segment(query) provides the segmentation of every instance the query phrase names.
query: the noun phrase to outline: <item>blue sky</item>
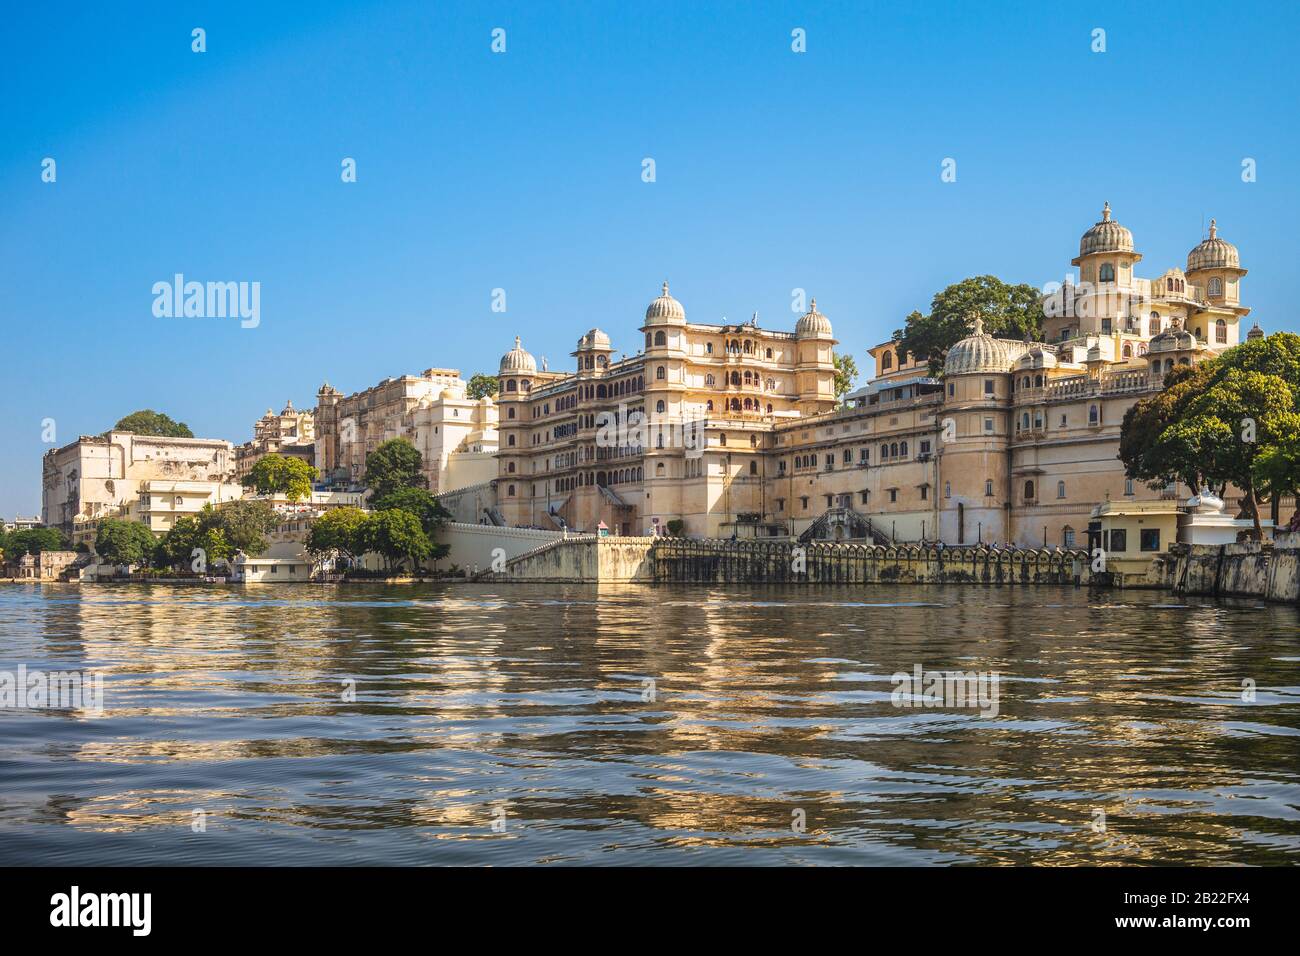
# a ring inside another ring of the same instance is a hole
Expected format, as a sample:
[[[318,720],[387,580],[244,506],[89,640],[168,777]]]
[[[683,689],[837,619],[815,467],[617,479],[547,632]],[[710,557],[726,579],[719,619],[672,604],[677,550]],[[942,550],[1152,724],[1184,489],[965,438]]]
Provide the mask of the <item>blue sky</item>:
[[[0,282],[7,387],[0,430],[0,514],[38,512],[43,419],[55,419],[59,445],[106,428],[135,408],[164,409],[202,435],[244,441],[265,407],[310,406],[323,379],[347,391],[436,365],[491,372],[518,333],[532,352],[563,368],[579,334],[598,325],[631,354],[644,308],[666,277],[693,321],[744,320],[790,328],[790,289],[807,288],[865,371],[866,352],[947,283],[984,272],[1037,285],[1064,277],[1080,235],[1108,199],[1144,254],[1140,276],[1181,265],[1213,215],[1249,270],[1242,296],[1266,330],[1298,327],[1284,285],[1295,273],[1300,195],[1295,5],[723,3],[228,3],[11,5],[0,38]],[[261,282],[261,325],[244,330],[235,319],[155,318],[151,286],[180,272],[195,280]],[[357,160],[357,183],[340,182],[342,158]],[[191,52],[192,28],[206,29],[207,53]],[[494,27],[506,29],[506,54],[490,52]],[[793,28],[806,29],[807,53],[791,52]],[[41,182],[43,158],[57,160],[57,182]],[[941,183],[940,163],[955,158],[957,182]],[[491,311],[492,289],[506,289],[507,312]],[[1257,161],[1257,182],[1241,182],[1244,157]],[[642,158],[656,160],[656,182],[641,182]],[[1093,28],[1106,30],[1106,53],[1091,52]]]

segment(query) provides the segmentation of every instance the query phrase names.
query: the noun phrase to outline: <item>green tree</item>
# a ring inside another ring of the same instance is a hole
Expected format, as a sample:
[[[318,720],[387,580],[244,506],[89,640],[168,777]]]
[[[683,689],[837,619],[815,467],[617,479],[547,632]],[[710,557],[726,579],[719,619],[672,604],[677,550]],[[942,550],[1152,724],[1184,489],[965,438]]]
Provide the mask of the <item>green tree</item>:
[[[253,488],[258,494],[269,495],[283,494],[291,501],[310,498],[313,483],[319,474],[316,469],[300,458],[271,453],[264,456],[257,461],[242,481],[243,486]]]
[[[326,511],[312,522],[307,536],[305,549],[317,559],[344,557],[351,560],[365,551],[365,542],[361,537],[360,532],[367,516],[359,508],[343,507]]]
[[[114,565],[147,566],[153,561],[157,548],[157,540],[149,528],[140,522],[116,519],[105,519],[98,523],[95,541],[95,552],[104,560]]]
[[[406,488],[423,488],[427,486],[427,480],[422,471],[422,455],[410,441],[404,438],[394,438],[382,443],[372,452],[367,455],[364,483],[372,491],[372,499],[381,499],[394,492]]]
[[[221,504],[215,510],[215,520],[224,533],[231,547],[252,556],[261,555],[270,544],[266,537],[279,523],[279,518],[270,502],[250,499],[238,499]]]
[[[67,538],[59,529],[50,527],[37,527],[9,532],[5,539],[5,561],[16,560],[26,553],[37,554],[43,551],[54,551],[67,549]]]
[[[1010,285],[991,275],[968,278],[949,286],[934,296],[928,315],[915,310],[906,318],[904,327],[895,332],[900,359],[914,355],[928,360],[932,375],[940,374],[945,356],[954,343],[970,334],[976,317],[982,318],[985,330],[993,336],[1016,339],[1041,339],[1043,316],[1039,290],[1028,284]]]
[[[193,433],[185,423],[176,421],[166,414],[149,409],[142,409],[125,416],[116,423],[113,430],[131,432],[137,435],[150,436],[194,438]]]
[[[201,513],[198,517],[187,515],[179,518],[159,543],[156,560],[160,565],[185,568],[191,568],[195,549],[201,549],[209,567],[216,561],[230,558],[234,553],[220,521]]]
[[[475,373],[468,382],[467,393],[468,397],[476,400],[486,396],[497,395],[499,388],[498,377],[482,373]]]
[[[381,497],[371,499],[370,505],[375,511],[396,510],[403,510],[415,515],[420,522],[424,531],[431,536],[452,516],[425,488],[398,488]]]
[[[855,361],[850,354],[836,354],[833,358],[835,367],[834,388],[837,401],[842,401],[844,395],[851,390],[858,373]]]
[[[386,565],[390,570],[396,561],[407,559],[415,567],[432,553],[432,546],[417,517],[409,512],[397,509],[368,513],[360,527],[358,536],[364,551],[376,553],[384,557]]]
[[[1126,411],[1121,428],[1119,457],[1124,464],[1127,477],[1144,481],[1154,487],[1180,481],[1196,491],[1209,483],[1203,462],[1183,445],[1171,442],[1162,443],[1161,439],[1185,414],[1192,401],[1206,388],[1211,379],[1212,368],[1208,362],[1195,367],[1180,367],[1166,376],[1164,389],[1151,397],[1138,401]]]

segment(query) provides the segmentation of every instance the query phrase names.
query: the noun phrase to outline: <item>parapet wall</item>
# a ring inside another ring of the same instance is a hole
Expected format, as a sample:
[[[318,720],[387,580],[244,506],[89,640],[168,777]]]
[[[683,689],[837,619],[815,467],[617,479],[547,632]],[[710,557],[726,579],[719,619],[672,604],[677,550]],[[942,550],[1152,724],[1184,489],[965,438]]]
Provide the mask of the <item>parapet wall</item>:
[[[1163,586],[1179,594],[1254,597],[1290,603],[1300,602],[1300,534],[1284,534],[1278,536],[1269,548],[1256,543],[1233,544],[1220,546],[1175,544],[1169,554],[1156,559],[1156,571]]]
[[[637,582],[650,583],[653,579],[649,555],[656,539],[651,537],[601,537],[585,535],[543,544],[508,561],[504,573],[478,575],[481,580],[572,583]]]

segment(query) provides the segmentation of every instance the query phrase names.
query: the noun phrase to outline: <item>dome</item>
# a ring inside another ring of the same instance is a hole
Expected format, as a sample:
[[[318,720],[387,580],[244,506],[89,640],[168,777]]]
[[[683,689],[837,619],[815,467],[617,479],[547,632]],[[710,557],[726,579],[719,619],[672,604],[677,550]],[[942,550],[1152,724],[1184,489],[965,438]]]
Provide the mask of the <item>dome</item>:
[[[611,341],[608,335],[597,328],[593,328],[578,340],[577,350],[596,349],[603,349],[607,350],[611,348]]]
[[[1036,343],[1028,347],[1027,351],[1015,362],[1015,369],[1020,370],[1048,369],[1058,367],[1059,362],[1057,357],[1053,351],[1041,344]]]
[[[1246,337],[1248,341],[1263,338],[1265,333],[1256,321],[1248,332]]]
[[[500,373],[534,373],[537,369],[537,365],[533,356],[521,347],[521,338],[516,335],[514,348],[502,356],[499,368]]]
[[[996,338],[984,331],[982,318],[976,317],[974,324],[974,330],[971,335],[958,341],[948,352],[944,364],[944,374],[1006,373],[1026,350],[1025,343]]]
[[[666,280],[662,286],[662,294],[651,302],[646,311],[645,315],[646,325],[665,324],[685,324],[686,318],[684,309],[680,302],[669,294],[669,285]]]
[[[798,319],[795,330],[797,337],[832,337],[832,328],[828,318],[817,310],[815,297],[810,302],[810,310]]]
[[[1197,339],[1192,333],[1182,328],[1179,320],[1175,317],[1170,327],[1152,338],[1149,345],[1149,352],[1192,350],[1197,347]]]
[[[1209,237],[1189,252],[1187,259],[1187,272],[1192,272],[1197,270],[1219,268],[1240,269],[1239,254],[1236,247],[1217,236],[1216,220],[1211,219]]]
[[[1104,205],[1101,220],[1088,229],[1081,237],[1079,255],[1081,257],[1096,253],[1115,252],[1133,253],[1134,249],[1132,235],[1129,230],[1111,219],[1111,211],[1108,202]]]

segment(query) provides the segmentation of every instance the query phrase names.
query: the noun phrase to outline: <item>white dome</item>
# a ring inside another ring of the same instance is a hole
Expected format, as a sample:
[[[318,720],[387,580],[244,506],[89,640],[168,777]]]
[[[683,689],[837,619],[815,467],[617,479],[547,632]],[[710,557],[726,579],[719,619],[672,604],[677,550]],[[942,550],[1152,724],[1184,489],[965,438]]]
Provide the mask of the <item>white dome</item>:
[[[795,330],[798,337],[823,337],[828,338],[832,337],[832,327],[828,318],[817,310],[815,297],[810,302],[810,310],[798,319]]]
[[[611,343],[609,336],[598,328],[593,328],[578,340],[577,350],[596,349],[610,349]]]
[[[537,369],[537,364],[533,356],[521,347],[521,338],[516,335],[514,347],[502,357],[499,368],[500,373],[504,374],[511,373],[534,373]]]
[[[669,294],[669,285],[666,280],[662,286],[662,294],[651,302],[646,311],[645,318],[645,325],[685,324],[686,318],[684,309],[680,302]]]
[[[1133,240],[1130,230],[1111,219],[1111,210],[1107,201],[1104,206],[1101,220],[1088,229],[1081,238],[1079,253],[1080,257],[1095,253],[1112,252],[1126,252],[1130,253],[1134,251]]]
[[[982,318],[976,317],[973,334],[958,341],[947,353],[944,365],[944,374],[1004,373],[1009,372],[1014,364],[1027,349],[1023,342],[996,338],[984,331]]]
[[[1205,269],[1217,268],[1240,269],[1239,252],[1234,245],[1218,237],[1216,220],[1211,219],[1209,237],[1196,246],[1187,256],[1187,272]]]

